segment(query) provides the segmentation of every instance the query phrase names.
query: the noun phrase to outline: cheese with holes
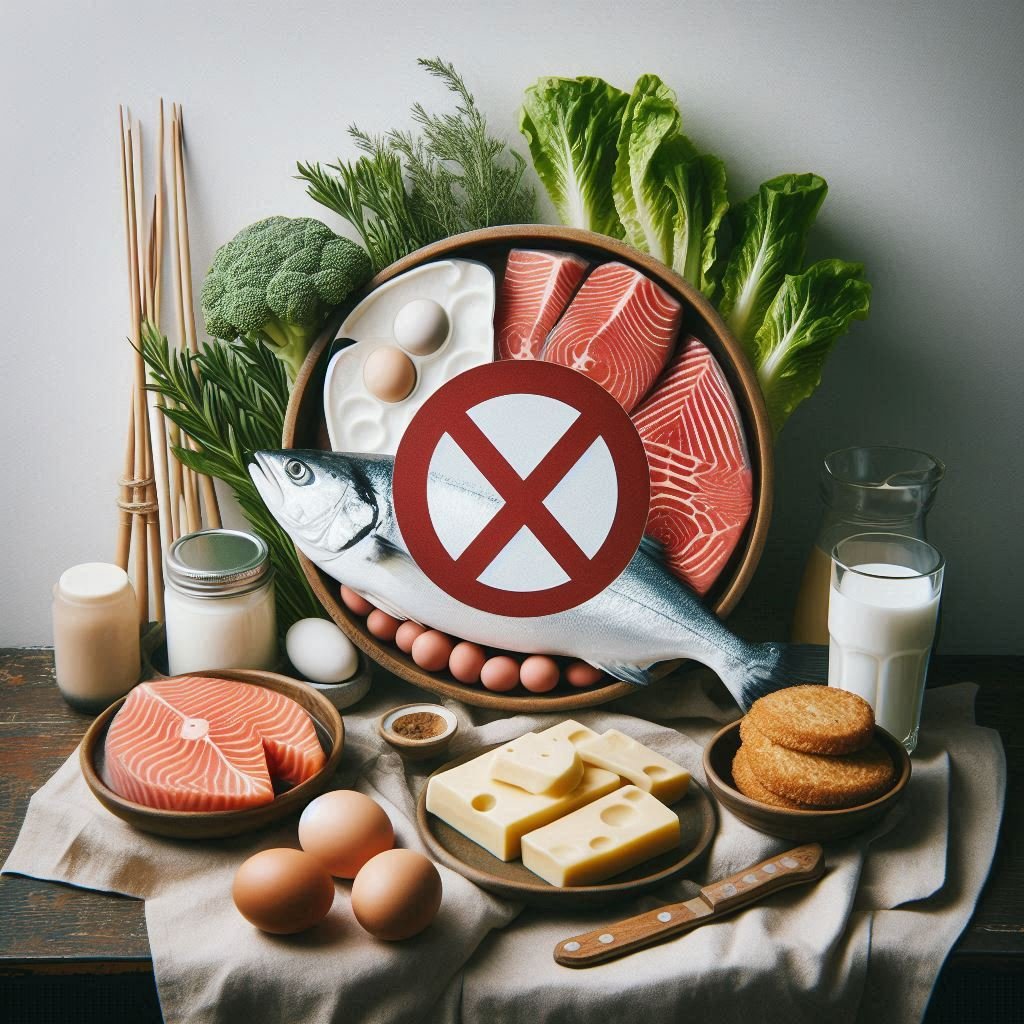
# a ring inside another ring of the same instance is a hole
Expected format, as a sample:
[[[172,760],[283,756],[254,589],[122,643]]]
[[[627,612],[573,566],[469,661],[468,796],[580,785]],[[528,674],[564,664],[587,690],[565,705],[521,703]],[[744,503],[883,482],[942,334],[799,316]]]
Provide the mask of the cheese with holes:
[[[690,774],[680,766],[628,736],[614,729],[599,736],[595,735],[579,743],[577,749],[584,762],[617,773],[666,804],[671,804],[685,794],[689,786]]]
[[[678,846],[680,839],[679,818],[659,800],[635,786],[627,786],[524,836],[522,840],[522,861],[526,867],[553,885],[560,887],[596,884]]]
[[[622,783],[616,774],[591,766],[585,766],[581,781],[573,790],[560,796],[533,794],[493,778],[490,771],[499,748],[432,777],[428,785],[426,807],[430,811],[504,862],[520,857],[521,836],[616,790]]]
[[[573,720],[566,720],[539,733],[538,736],[561,739],[566,739],[578,749],[580,744],[588,740],[598,738],[599,734],[585,726]]]
[[[534,794],[563,795],[576,787],[583,778],[584,765],[572,743],[566,738],[544,734],[528,733],[499,747],[492,763],[491,773],[493,778]]]

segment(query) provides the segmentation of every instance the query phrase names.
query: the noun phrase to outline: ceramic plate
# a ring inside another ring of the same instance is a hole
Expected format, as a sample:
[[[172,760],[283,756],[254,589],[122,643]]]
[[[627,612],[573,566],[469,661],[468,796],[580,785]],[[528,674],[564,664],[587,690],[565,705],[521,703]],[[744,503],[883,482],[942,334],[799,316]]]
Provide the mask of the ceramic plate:
[[[696,869],[703,862],[717,827],[717,815],[713,801],[707,791],[693,778],[687,795],[670,807],[680,820],[681,838],[677,848],[640,864],[597,885],[560,888],[552,885],[529,870],[519,860],[504,862],[425,809],[427,786],[423,787],[418,803],[417,818],[420,834],[432,855],[442,863],[483,888],[505,897],[534,905],[556,907],[603,904],[634,896]],[[495,744],[458,758],[437,769],[437,774],[495,748]]]

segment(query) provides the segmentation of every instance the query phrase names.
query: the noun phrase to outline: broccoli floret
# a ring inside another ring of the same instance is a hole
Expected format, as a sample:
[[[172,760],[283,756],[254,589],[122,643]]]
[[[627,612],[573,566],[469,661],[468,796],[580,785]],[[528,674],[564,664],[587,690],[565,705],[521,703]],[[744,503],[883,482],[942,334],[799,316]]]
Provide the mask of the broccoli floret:
[[[228,341],[241,336],[268,344],[285,365],[290,379],[294,380],[311,345],[333,309],[368,280],[372,272],[371,261],[360,245],[334,234],[327,226],[314,219],[273,216],[248,226],[217,251],[202,288],[201,305],[209,334]]]

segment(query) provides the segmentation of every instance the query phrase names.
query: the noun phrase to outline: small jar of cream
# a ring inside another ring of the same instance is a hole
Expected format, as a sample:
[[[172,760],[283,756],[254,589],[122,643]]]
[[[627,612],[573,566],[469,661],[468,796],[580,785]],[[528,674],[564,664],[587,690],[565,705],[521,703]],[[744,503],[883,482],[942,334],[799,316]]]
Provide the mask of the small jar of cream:
[[[237,668],[274,669],[279,658],[274,598],[273,572],[269,562],[267,545],[261,538],[236,530],[208,529],[180,537],[170,546],[165,561],[165,612],[169,671],[172,676],[204,669]]]
[[[53,590],[52,617],[56,680],[62,695],[76,709],[95,714],[129,691],[138,680],[140,673],[139,611],[135,593],[126,572],[117,565],[102,563],[85,563],[65,570]]]

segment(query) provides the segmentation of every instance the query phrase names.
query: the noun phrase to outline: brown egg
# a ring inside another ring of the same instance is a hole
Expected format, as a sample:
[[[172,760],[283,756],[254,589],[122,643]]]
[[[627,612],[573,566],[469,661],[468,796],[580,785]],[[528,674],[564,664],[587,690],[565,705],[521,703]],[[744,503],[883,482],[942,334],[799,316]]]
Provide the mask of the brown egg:
[[[397,631],[402,621],[397,619],[378,609],[369,612],[366,623],[368,631],[377,638],[389,643],[394,640]]]
[[[396,631],[395,642],[399,649],[408,654],[412,649],[414,641],[421,635],[427,631],[426,627],[412,621],[406,621],[401,624]]]
[[[434,864],[426,857],[414,851],[403,849],[394,849],[379,854],[363,866],[353,883],[351,893],[352,910],[359,924],[376,938],[392,941],[408,938],[424,930],[435,917],[442,901],[442,881]]]
[[[292,934],[311,927],[323,919],[331,908],[335,894],[334,882],[319,861],[305,852],[288,848],[264,850],[247,859],[239,868],[233,881],[232,896],[238,911],[252,924],[264,931],[276,934]]]
[[[367,861],[394,846],[394,829],[386,813],[375,801],[361,793],[351,790],[338,790],[323,794],[312,801],[301,814],[298,829],[299,840],[304,851],[313,857],[331,874],[340,878],[353,878]]]
[[[520,665],[518,661],[510,656],[500,655],[487,660],[481,671],[481,681],[484,687],[494,692],[504,692],[514,689],[520,681]]]
[[[565,671],[565,678],[571,685],[581,688],[589,687],[600,681],[604,673],[590,664],[580,661],[569,663]]]
[[[396,403],[405,399],[414,389],[416,382],[416,369],[411,359],[397,347],[389,346],[376,349],[367,357],[363,365],[363,381],[368,391],[383,402]]]
[[[342,585],[340,592],[341,600],[350,611],[359,616],[367,616],[370,612],[374,610],[374,606],[367,601],[358,594],[346,586]]]
[[[560,670],[558,664],[552,658],[541,655],[534,655],[525,659],[520,668],[520,679],[524,688],[534,693],[543,693],[552,690],[558,683],[560,676]]]
[[[479,645],[466,641],[462,641],[455,646],[449,658],[449,671],[458,681],[468,684],[474,684],[479,682],[482,668],[487,659],[485,650]]]
[[[448,665],[453,648],[453,644],[448,636],[436,630],[430,630],[423,633],[414,640],[411,650],[412,657],[418,666],[428,671],[436,672],[445,669]]]

